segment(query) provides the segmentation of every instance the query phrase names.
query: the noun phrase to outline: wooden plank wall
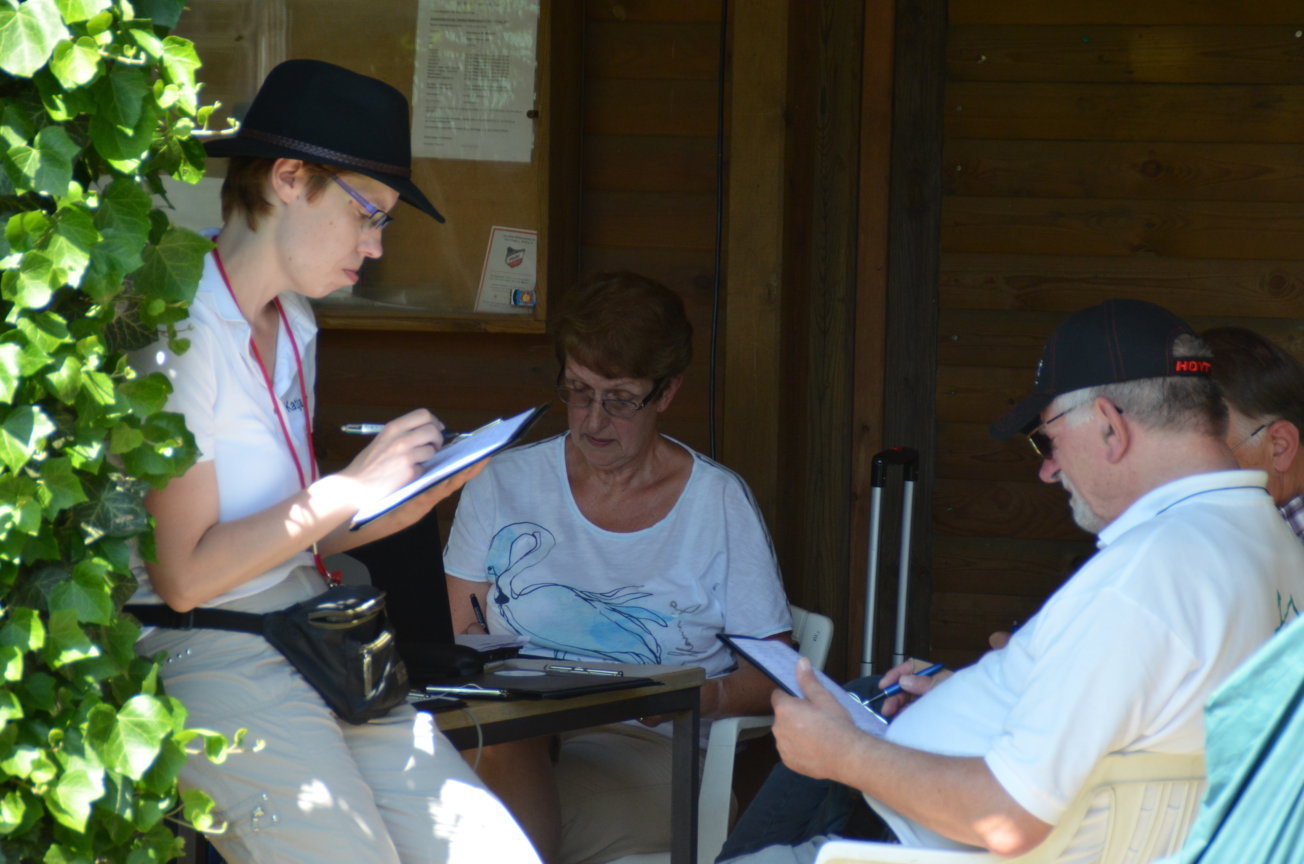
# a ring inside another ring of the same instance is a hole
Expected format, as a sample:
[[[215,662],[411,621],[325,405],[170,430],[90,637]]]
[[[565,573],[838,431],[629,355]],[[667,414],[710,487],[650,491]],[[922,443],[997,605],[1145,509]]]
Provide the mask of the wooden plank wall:
[[[792,64],[788,96],[790,126],[785,231],[783,325],[779,346],[783,370],[774,392],[783,409],[779,437],[779,552],[790,600],[801,606],[833,617],[835,624],[829,670],[839,674],[854,604],[849,600],[847,577],[851,547],[849,513],[853,499],[853,446],[864,437],[853,425],[857,286],[856,280],[858,191],[856,149],[861,130],[861,94],[860,53],[865,17],[861,4],[839,0],[815,0],[793,4],[789,22]]]
[[[947,47],[937,394],[937,474],[933,516],[933,655],[946,662],[963,662],[980,651],[987,633],[1027,617],[1093,547],[1089,539],[1069,522],[1064,491],[1037,483],[1035,458],[1022,441],[998,443],[987,437],[986,424],[1026,391],[1041,344],[1065,314],[1112,296],[1141,298],[1165,305],[1201,328],[1225,321],[1261,329],[1304,357],[1304,67],[1304,41],[1299,0],[1148,0],[1004,0],[950,0]]]
[[[716,140],[718,126],[721,1],[711,0],[585,0],[586,25],[583,63],[585,92],[582,141],[581,274],[625,268],[657,279],[682,294],[694,327],[694,359],[682,390],[663,419],[662,430],[699,450],[709,453],[708,421],[709,361],[717,235]]]

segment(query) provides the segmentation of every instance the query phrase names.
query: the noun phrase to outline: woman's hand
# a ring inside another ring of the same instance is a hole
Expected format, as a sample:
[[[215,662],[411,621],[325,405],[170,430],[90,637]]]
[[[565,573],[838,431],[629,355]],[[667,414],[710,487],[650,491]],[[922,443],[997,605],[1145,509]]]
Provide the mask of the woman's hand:
[[[371,479],[404,475],[407,468],[406,479],[378,493],[369,490],[377,487],[360,486],[354,501],[373,499],[389,493],[418,476],[424,471],[421,463],[427,461],[443,443],[443,424],[428,411],[419,409],[394,420],[342,471],[332,477],[345,478],[352,485],[357,483],[357,473],[350,476],[349,472],[372,472]],[[485,468],[490,460],[484,459],[435,484],[356,531],[349,531],[347,521],[322,540],[320,549],[327,554],[345,551],[396,532],[418,522],[438,503],[453,494]],[[421,443],[431,441],[432,432],[438,443]]]
[[[369,442],[338,475],[356,483],[359,499],[377,498],[390,493],[419,476],[422,471],[422,464],[430,460],[442,445],[444,424],[427,409],[417,409],[388,422],[379,434]],[[461,485],[457,484],[440,496],[445,497]],[[442,483],[435,485],[434,490],[443,487]]]
[[[931,676],[921,676],[914,674],[932,665],[929,661],[912,658],[889,670],[879,681],[880,688],[885,689],[893,683],[900,683],[901,692],[887,698],[883,703],[880,713],[886,716],[892,716],[931,689],[938,682],[952,675],[952,670],[942,670]]]

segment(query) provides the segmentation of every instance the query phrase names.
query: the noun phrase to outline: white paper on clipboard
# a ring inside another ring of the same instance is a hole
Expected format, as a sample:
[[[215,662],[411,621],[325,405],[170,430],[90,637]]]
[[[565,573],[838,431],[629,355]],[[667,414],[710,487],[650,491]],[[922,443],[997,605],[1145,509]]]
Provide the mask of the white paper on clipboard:
[[[803,697],[796,675],[796,664],[801,655],[789,645],[777,640],[726,634],[720,634],[719,638],[735,651],[756,666],[789,694]],[[858,701],[854,695],[847,691],[819,669],[813,669],[815,676],[848,712],[857,728],[878,738],[884,737],[889,722],[874,710]]]
[[[519,440],[548,407],[546,403],[509,418],[502,418],[461,437],[437,451],[435,455],[423,465],[424,474],[395,491],[360,508],[351,522],[351,530],[355,530],[442,480],[447,478]]]

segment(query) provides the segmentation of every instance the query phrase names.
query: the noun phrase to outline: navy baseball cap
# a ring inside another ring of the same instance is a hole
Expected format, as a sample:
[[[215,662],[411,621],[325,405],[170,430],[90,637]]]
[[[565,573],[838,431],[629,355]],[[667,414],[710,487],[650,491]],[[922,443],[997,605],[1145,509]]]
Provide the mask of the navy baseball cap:
[[[1195,334],[1188,324],[1162,307],[1140,300],[1112,299],[1073,314],[1058,326],[1046,344],[1035,373],[1032,392],[989,426],[989,432],[999,440],[1030,431],[1039,423],[1041,411],[1058,396],[1079,389],[1148,378],[1179,376],[1209,377],[1213,366],[1209,358],[1175,358],[1172,353],[1173,341],[1181,334]]]

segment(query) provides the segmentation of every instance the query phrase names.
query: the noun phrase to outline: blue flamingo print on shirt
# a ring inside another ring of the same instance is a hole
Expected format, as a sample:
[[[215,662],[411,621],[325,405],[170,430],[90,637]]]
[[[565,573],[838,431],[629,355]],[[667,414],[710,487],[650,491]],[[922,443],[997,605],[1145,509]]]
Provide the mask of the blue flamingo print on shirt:
[[[526,583],[522,574],[544,560],[557,542],[549,530],[535,523],[519,522],[502,527],[491,541],[485,568],[495,588],[492,598],[501,616],[513,630],[529,639],[532,645],[552,650],[557,658],[573,655],[632,663],[661,663],[662,650],[649,625],[666,628],[669,620],[651,609],[632,604],[651,595],[635,586],[624,586],[605,592],[590,591],[555,582]]]

